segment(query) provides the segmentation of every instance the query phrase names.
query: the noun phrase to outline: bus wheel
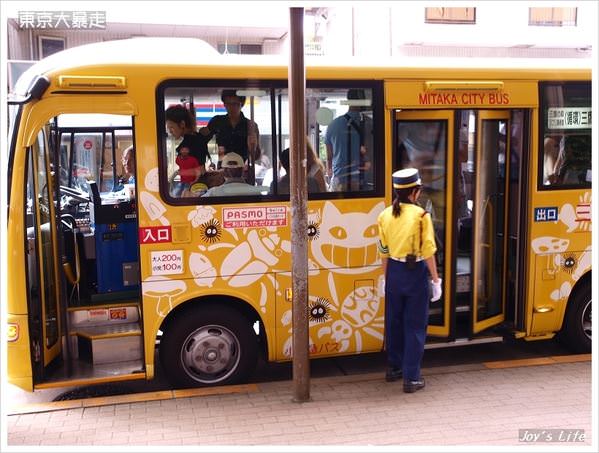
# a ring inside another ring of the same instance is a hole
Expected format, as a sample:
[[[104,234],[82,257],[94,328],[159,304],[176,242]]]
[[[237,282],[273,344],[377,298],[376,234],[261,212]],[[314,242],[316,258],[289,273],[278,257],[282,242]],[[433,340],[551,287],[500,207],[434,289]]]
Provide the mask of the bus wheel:
[[[592,301],[590,285],[586,285],[575,292],[569,303],[564,321],[563,341],[574,351],[580,353],[591,353],[592,326],[592,315],[591,311]]]
[[[236,310],[227,307],[205,306],[191,312],[187,312],[170,322],[162,337],[159,350],[162,367],[171,385],[178,387],[191,387],[230,384],[246,381],[256,364],[258,347],[256,335],[249,320]]]

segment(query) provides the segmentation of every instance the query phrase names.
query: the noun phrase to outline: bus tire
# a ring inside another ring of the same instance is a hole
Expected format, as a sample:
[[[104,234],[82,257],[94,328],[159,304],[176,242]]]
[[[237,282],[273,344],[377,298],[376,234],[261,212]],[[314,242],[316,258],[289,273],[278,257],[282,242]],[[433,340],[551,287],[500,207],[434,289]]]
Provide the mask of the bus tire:
[[[590,353],[592,345],[592,321],[591,314],[592,298],[590,285],[587,283],[578,289],[569,301],[563,325],[562,336],[564,343],[575,352],[580,353]]]
[[[161,364],[170,384],[178,388],[232,384],[245,382],[256,365],[258,350],[257,338],[250,321],[237,310],[223,306],[208,305],[185,312],[169,323],[161,339],[159,350]]]

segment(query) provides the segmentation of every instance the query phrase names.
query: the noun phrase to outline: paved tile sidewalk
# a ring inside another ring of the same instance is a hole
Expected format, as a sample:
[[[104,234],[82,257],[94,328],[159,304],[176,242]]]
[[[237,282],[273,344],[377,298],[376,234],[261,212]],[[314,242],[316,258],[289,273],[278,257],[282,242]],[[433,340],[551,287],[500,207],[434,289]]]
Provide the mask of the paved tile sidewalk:
[[[505,445],[544,447],[557,445],[566,449],[592,445],[591,362],[583,362],[497,369],[474,367],[449,367],[424,369],[427,385],[424,390],[413,394],[403,394],[401,382],[386,383],[380,373],[311,379],[311,403],[292,403],[292,381],[257,384],[257,391],[110,405],[8,416],[8,446],[67,445],[148,445],[152,446],[269,445],[351,445],[396,446]],[[584,430],[585,443],[528,444],[518,441],[520,429]]]

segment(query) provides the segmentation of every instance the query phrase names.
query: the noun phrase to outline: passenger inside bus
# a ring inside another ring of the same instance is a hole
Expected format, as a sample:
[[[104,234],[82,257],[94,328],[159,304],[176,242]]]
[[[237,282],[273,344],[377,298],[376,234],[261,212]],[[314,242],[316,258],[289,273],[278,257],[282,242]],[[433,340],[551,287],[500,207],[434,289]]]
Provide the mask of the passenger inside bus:
[[[259,135],[259,129],[256,123],[251,119],[245,117],[242,110],[246,100],[246,96],[239,96],[235,90],[229,89],[224,89],[221,94],[221,99],[227,112],[225,115],[216,115],[209,121],[207,126],[201,128],[199,132],[203,136],[209,140],[215,136],[218,149],[219,160],[218,165],[219,169],[222,165],[222,161],[225,154],[234,150],[241,156],[244,162],[247,161],[251,171],[253,168],[254,162],[260,158]]]
[[[544,148],[543,171],[543,184],[548,185],[555,182],[555,167],[559,152],[559,146],[558,144],[559,140],[551,136],[547,136],[544,140]]]
[[[554,183],[567,185],[576,184],[590,183],[591,155],[591,150],[590,137],[583,135],[571,135],[565,137],[560,141],[559,152],[555,165],[553,179]]]
[[[177,155],[175,162],[179,168],[168,179],[171,184],[171,195],[178,197],[182,196],[184,190],[188,189],[192,182],[206,172],[206,161],[210,159],[207,146],[208,140],[202,135],[196,133],[195,120],[191,112],[185,107],[181,105],[176,105],[168,108],[165,112],[166,124],[166,128],[170,136],[175,140],[181,140],[179,144],[175,148]],[[196,176],[191,180],[192,173]],[[187,150],[182,152],[183,148]]]
[[[347,95],[347,103],[349,107],[348,112],[334,119],[327,128],[325,140],[327,151],[327,173],[331,179],[331,191],[356,191],[370,189],[367,174],[371,172],[371,159],[372,147],[367,144],[367,139],[372,137],[372,124],[366,125],[367,118],[363,111],[368,103],[364,89],[349,89]]]
[[[324,165],[317,155],[308,137],[306,137],[306,147],[307,169],[307,176],[313,178],[317,184],[318,192],[327,192],[327,186],[325,178],[325,167]]]
[[[123,184],[135,184],[135,150],[132,145],[123,150],[122,158],[122,163],[124,171],[125,172],[121,179]]]
[[[175,162],[179,168],[171,175],[172,195],[176,197],[181,197],[185,191],[189,191],[191,189],[191,185],[204,173],[205,166],[201,165],[195,157],[191,155],[191,151],[185,140],[177,148],[177,156]],[[178,175],[180,179],[179,182],[175,182],[174,179]]]
[[[279,153],[279,161],[285,172],[277,181],[277,193],[282,194],[290,194],[290,158],[289,156],[290,152],[288,147]],[[308,193],[316,193],[322,191],[316,178],[308,173],[306,181]],[[273,181],[270,186],[270,193],[275,193],[275,182]],[[312,149],[308,141],[307,143],[309,148]]]
[[[259,186],[255,186],[247,183],[243,175],[245,164],[243,159],[237,152],[225,152],[221,165],[224,178],[224,183],[218,186],[212,187],[205,192],[202,196],[220,196],[243,195],[254,195],[261,194],[262,192],[266,193],[266,188]]]
[[[399,169],[410,167],[412,159],[408,147],[407,143],[409,136],[409,131],[407,125],[401,124],[398,128],[398,136],[397,157],[397,161],[399,164]]]

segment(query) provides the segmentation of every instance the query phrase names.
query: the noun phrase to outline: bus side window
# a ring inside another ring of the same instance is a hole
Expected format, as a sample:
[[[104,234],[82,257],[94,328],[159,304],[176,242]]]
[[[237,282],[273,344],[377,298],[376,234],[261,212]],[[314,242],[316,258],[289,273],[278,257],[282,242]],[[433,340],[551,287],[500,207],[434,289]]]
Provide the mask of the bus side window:
[[[591,129],[592,112],[591,107],[591,90],[588,84],[573,82],[548,83],[541,83],[541,106],[542,110],[541,137],[543,148],[539,155],[539,170],[540,186],[548,188],[559,188],[570,189],[591,187],[591,150],[592,146]]]
[[[265,175],[272,166],[272,143],[270,89],[251,89],[241,86],[200,87],[191,85],[187,87],[167,87],[163,90],[166,136],[163,146],[166,164],[162,170],[166,175],[169,196],[175,198],[193,198],[195,203],[200,202],[200,196],[209,195],[212,203],[217,196],[238,195],[268,195],[269,186],[264,184]],[[244,167],[242,175],[224,175],[223,160],[228,153],[234,153],[243,159]],[[187,165],[189,158],[183,159],[180,155],[180,150],[186,143],[198,145],[198,152],[191,147],[190,157],[197,159],[201,171],[189,171],[199,166]],[[179,123],[167,115],[173,108],[183,108],[189,112],[190,121]],[[252,190],[235,192],[233,185],[242,182],[251,186]]]
[[[590,137],[583,135],[573,135],[564,137],[563,142],[563,147],[560,146],[560,153],[556,162],[555,173],[560,184],[570,185],[579,185],[590,181],[591,159],[591,152]]]
[[[373,115],[374,109],[372,88],[356,88],[352,86],[339,88],[309,88],[306,93],[308,139],[314,150],[317,158],[323,163],[327,191],[348,193],[371,192],[375,190],[375,182],[374,178],[376,161],[374,153],[374,126]]]

